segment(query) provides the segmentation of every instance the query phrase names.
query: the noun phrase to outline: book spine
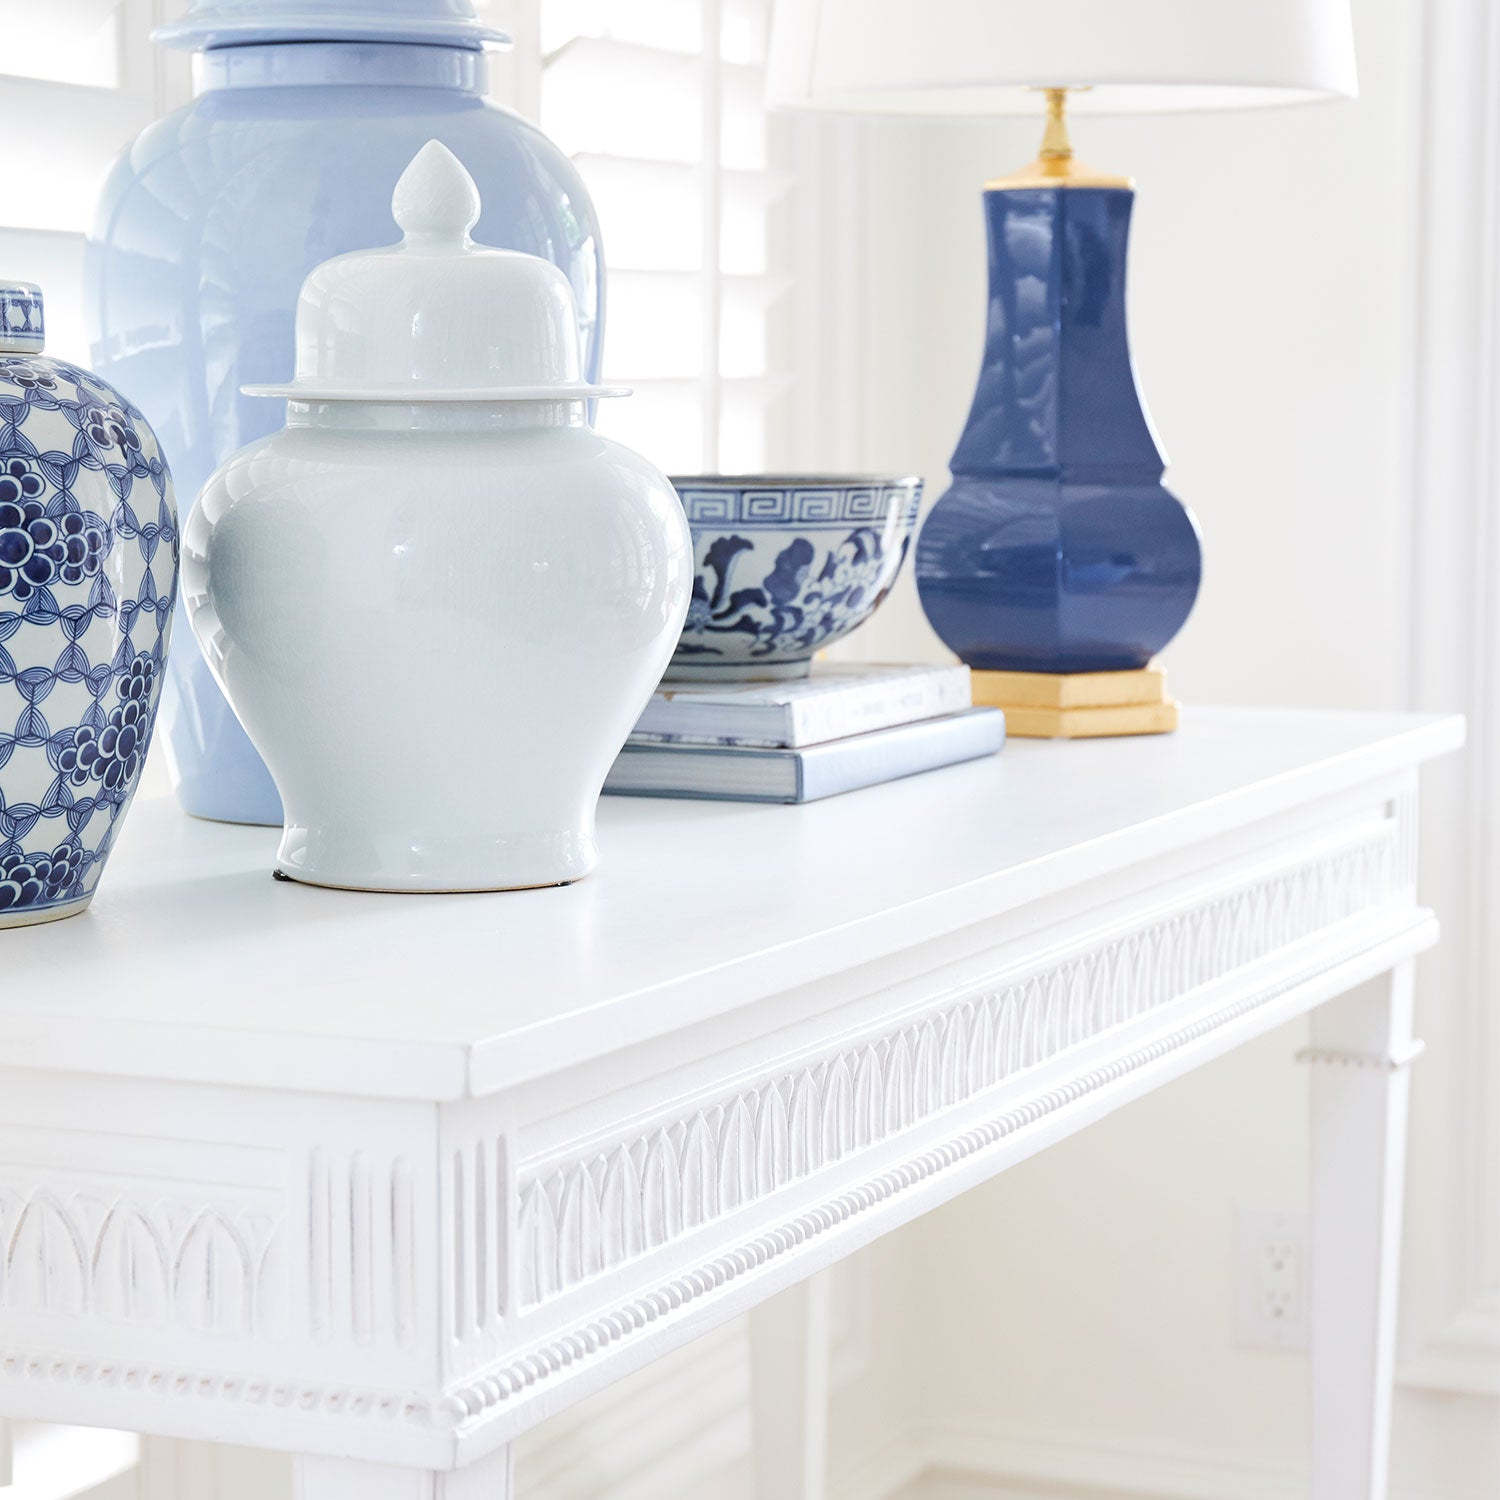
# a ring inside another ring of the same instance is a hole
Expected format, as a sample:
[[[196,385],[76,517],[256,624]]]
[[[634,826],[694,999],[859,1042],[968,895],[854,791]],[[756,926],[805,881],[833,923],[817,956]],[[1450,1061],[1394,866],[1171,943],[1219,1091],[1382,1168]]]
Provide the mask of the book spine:
[[[993,754],[1002,748],[1005,738],[1005,716],[996,710],[984,709],[966,711],[940,724],[914,725],[910,732],[880,738],[874,743],[854,741],[817,747],[799,754],[798,801],[811,801]]]
[[[679,746],[692,748],[747,749],[788,749],[788,730],[761,735],[727,735],[713,736],[649,730],[633,730],[626,743],[636,745]]]
[[[915,722],[959,712],[971,706],[969,668],[960,666],[905,680],[874,683],[859,689],[795,700],[789,706],[786,743],[790,748],[815,745],[905,723]]]

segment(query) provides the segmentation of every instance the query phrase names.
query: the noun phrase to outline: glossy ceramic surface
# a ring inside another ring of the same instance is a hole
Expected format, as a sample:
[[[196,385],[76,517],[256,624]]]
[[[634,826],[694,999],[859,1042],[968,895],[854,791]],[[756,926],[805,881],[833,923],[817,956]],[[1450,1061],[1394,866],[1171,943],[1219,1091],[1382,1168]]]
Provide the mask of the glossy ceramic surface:
[[[468,35],[455,46],[301,40],[215,47],[200,58],[200,94],[190,105],[149,127],[112,172],[101,199],[85,275],[97,367],[133,393],[160,433],[184,494],[194,495],[215,467],[239,447],[281,426],[282,406],[241,396],[241,384],[285,381],[292,369],[294,309],[299,285],[312,266],[335,254],[396,239],[389,213],[391,184],[426,139],[441,138],[472,169],[486,205],[477,233],[488,243],[538,254],[556,264],[570,280],[584,333],[584,378],[597,374],[603,301],[602,257],[597,220],[581,180],[568,160],[534,126],[484,100],[485,58]],[[196,651],[174,652],[163,719],[169,759],[181,801],[192,813],[237,821],[281,822],[274,786]],[[335,8],[385,23],[398,14],[419,30],[435,20],[461,20],[467,5],[404,3]],[[185,24],[237,9],[290,28],[286,7],[202,6]]]
[[[446,344],[444,308],[466,299],[488,309],[498,338],[578,341],[565,278],[547,262],[471,246],[463,230],[479,210],[452,214],[452,194],[469,179],[440,146],[414,162],[421,212],[400,214],[408,232],[400,247],[325,265],[310,276],[298,317],[300,358],[292,399],[286,429],[250,445],[212,476],[186,526],[184,585],[189,616],[207,659],[272,774],[286,809],[278,870],[311,883],[379,890],[480,890],[558,884],[584,876],[596,863],[595,808],[607,770],[656,686],[679,636],[692,578],[689,534],[672,487],[648,462],[591,430],[575,381],[557,381],[558,398],[538,399],[529,377],[551,357],[545,348],[500,350],[477,366],[447,365],[444,378],[469,390],[437,399],[413,379],[407,403],[362,394],[362,372],[389,369],[389,355],[340,349],[343,336],[359,342],[372,314],[397,302],[420,330],[413,368],[422,369]],[[350,325],[323,341],[308,336],[340,287]],[[503,396],[485,383],[501,365],[529,376]],[[577,370],[577,349],[557,368]]]
[[[71,916],[91,900],[140,776],[156,717],[176,590],[178,537],[171,479],[151,429],[137,409],[98,376],[41,354],[42,305],[36,287],[0,286],[0,929]]]
[[[404,238],[393,247],[342,254],[313,269],[302,286],[295,325],[295,378],[287,384],[247,384],[244,394],[301,401],[552,400],[626,394],[584,380],[575,304],[568,280],[556,266],[537,256],[474,245],[468,237],[480,208],[475,181],[451,150],[435,139],[426,143],[398,179],[390,210]]]
[[[485,42],[508,40],[504,33],[479,23],[471,0],[194,0],[183,18],[156,29],[152,38],[165,46],[195,48],[243,45],[266,41],[324,41],[336,38],[459,45],[477,48]]]
[[[1126,257],[1133,192],[1117,189],[1070,188],[991,191],[984,194],[989,236],[989,323],[982,372],[969,420],[952,459],[953,484],[930,511],[917,542],[915,569],[922,605],[937,634],[970,666],[982,669],[1078,672],[1143,668],[1180,630],[1196,599],[1202,564],[1193,516],[1160,482],[1165,467],[1136,387],[1124,320]]]
[[[718,681],[793,678],[807,674],[814,652],[851,632],[874,612],[894,582],[910,544],[920,503],[922,481],[912,478],[796,476],[674,477],[692,534],[696,571],[686,625],[666,676],[672,680]]]

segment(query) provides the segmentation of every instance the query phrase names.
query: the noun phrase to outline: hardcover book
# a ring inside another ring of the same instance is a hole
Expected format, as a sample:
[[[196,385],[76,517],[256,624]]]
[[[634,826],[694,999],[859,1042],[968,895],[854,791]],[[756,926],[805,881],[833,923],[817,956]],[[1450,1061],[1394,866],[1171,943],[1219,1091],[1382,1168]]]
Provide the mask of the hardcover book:
[[[979,708],[796,749],[630,742],[621,750],[603,787],[610,794],[797,803],[810,801],[995,753],[1005,742],[1005,719],[999,710]]]
[[[897,725],[953,714],[971,706],[970,675],[967,666],[889,665],[814,663],[809,677],[794,681],[745,683],[733,686],[665,686],[654,695],[630,738],[632,743],[678,744],[739,747],[792,748],[820,744]]]

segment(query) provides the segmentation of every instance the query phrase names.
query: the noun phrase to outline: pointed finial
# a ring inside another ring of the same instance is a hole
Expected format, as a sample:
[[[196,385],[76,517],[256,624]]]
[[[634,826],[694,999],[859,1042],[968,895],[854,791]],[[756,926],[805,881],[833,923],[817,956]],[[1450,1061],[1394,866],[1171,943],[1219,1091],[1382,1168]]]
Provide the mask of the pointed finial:
[[[410,162],[395,185],[392,201],[393,217],[408,239],[444,239],[463,243],[479,216],[481,205],[476,184],[457,156],[437,139],[427,141]]]

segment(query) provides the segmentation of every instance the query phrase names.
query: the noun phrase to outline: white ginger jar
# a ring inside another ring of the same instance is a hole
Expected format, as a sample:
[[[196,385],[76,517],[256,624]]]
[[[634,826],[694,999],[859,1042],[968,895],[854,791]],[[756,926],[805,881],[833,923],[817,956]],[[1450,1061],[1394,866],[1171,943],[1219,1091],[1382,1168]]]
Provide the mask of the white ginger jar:
[[[389,891],[469,891],[545,886],[578,880],[596,865],[595,810],[606,772],[668,665],[684,619],[694,570],[689,532],[673,487],[649,462],[588,426],[587,400],[616,393],[584,383],[572,287],[547,260],[475,245],[467,234],[481,210],[475,184],[448,149],[434,140],[421,150],[397,183],[392,204],[402,242],[328,260],[306,278],[296,314],[296,377],[287,386],[246,387],[247,393],[288,399],[286,428],[239,451],[210,478],[184,532],[183,585],[191,624],[222,688],[275,779],[286,813],[276,873],[318,885]]]

